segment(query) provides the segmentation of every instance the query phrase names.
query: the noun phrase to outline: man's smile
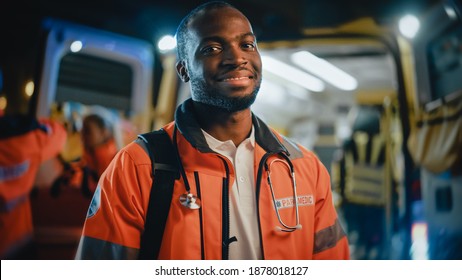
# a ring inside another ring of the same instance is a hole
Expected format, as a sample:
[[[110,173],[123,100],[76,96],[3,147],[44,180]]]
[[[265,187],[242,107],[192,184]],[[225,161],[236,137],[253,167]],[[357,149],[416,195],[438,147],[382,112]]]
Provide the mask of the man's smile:
[[[230,78],[226,78],[221,81],[223,81],[228,82],[226,81],[240,80],[247,79],[251,79],[251,77],[234,77]]]
[[[224,83],[231,86],[246,86],[253,82],[253,81],[255,77],[252,73],[248,73],[251,71],[245,71],[246,73],[243,71],[240,72],[228,73],[218,78],[217,81],[221,83]]]

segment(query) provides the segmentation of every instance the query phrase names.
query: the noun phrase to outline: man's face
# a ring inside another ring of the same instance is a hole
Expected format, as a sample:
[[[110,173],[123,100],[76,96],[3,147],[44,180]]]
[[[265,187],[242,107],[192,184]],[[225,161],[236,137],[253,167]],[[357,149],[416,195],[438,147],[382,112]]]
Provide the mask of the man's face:
[[[230,112],[234,112],[249,108],[255,99],[261,83],[261,58],[257,48],[256,39],[247,18],[238,11],[232,8],[219,8],[198,16],[190,23],[186,69],[186,73],[191,83],[192,99],[196,101],[224,109]]]

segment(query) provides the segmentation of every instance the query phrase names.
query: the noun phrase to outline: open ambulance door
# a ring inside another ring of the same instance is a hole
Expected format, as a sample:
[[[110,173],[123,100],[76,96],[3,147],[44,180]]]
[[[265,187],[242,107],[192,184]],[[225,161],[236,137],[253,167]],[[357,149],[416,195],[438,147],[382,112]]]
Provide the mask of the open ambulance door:
[[[414,218],[413,236],[415,240],[413,250],[422,253],[426,258],[435,259],[462,259],[462,220],[460,216],[462,212],[462,2],[458,1],[447,0],[436,5],[421,18],[421,32],[410,42],[415,70],[415,89],[409,92],[409,107],[412,112],[411,119],[410,135],[407,144],[413,160],[418,167],[421,190],[421,202],[413,204]]]

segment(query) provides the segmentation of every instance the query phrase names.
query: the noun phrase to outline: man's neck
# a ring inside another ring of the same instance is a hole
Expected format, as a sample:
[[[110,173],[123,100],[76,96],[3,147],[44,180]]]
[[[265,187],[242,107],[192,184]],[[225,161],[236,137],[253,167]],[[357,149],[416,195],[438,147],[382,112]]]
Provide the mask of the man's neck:
[[[235,145],[237,146],[248,137],[251,131],[252,123],[251,111],[250,108],[240,111],[230,113],[211,106],[196,102],[194,102],[194,109],[198,122],[202,129],[215,138],[222,141],[232,140]]]

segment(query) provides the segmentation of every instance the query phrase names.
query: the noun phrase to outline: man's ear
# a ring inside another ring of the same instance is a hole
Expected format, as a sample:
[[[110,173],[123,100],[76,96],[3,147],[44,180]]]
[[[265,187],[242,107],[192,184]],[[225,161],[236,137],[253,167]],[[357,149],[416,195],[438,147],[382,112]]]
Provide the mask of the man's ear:
[[[186,83],[187,82],[190,80],[188,73],[187,67],[186,66],[186,62],[183,60],[179,60],[176,65],[177,73],[182,81]]]

